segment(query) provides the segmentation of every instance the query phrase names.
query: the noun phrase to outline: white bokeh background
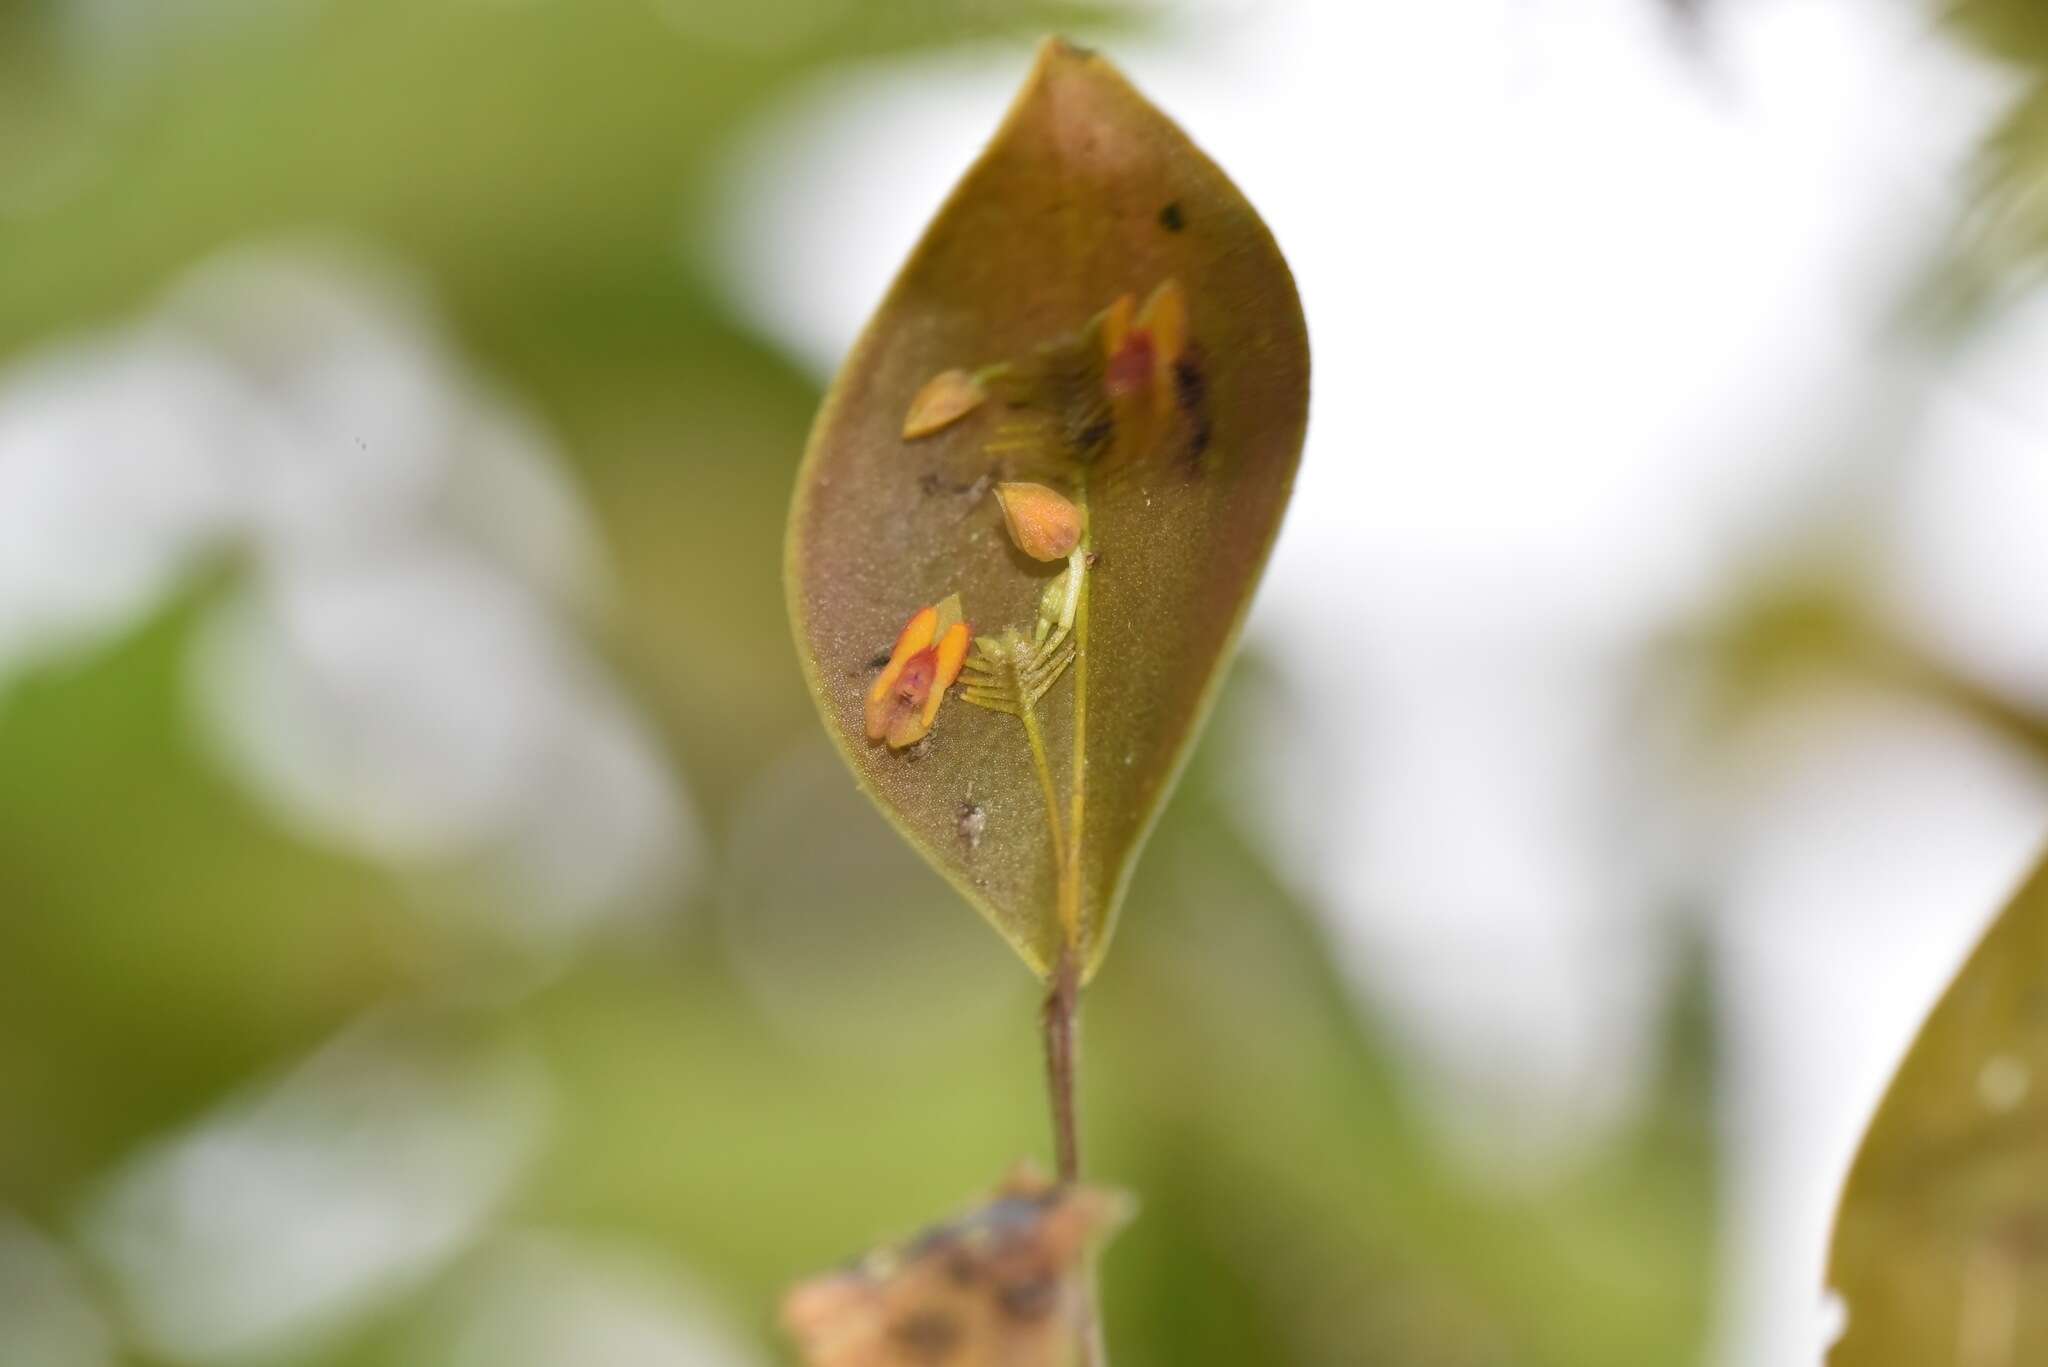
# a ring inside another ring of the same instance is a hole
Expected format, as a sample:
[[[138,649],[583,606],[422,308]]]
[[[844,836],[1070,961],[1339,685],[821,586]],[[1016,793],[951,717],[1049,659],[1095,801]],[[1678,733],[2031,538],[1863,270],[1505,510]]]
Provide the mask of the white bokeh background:
[[[2047,411],[2039,396],[2048,330],[2022,310],[1956,358],[1919,344],[1907,315],[1958,214],[1969,155],[2007,97],[2004,77],[1937,39],[1918,7],[1841,0],[1715,6],[1698,34],[1641,0],[1473,0],[1420,6],[1293,2],[1175,8],[1167,40],[1118,44],[1118,62],[1218,159],[1265,213],[1299,277],[1316,356],[1311,431],[1298,493],[1249,631],[1299,705],[1248,753],[1245,817],[1322,908],[1360,988],[1408,1034],[1431,1109],[1497,1173],[1559,1165],[1638,1097],[1674,941],[1664,909],[1703,899],[1724,1026],[1729,1241],[1717,1360],[1731,1367],[1807,1367],[1833,1323],[1821,1287],[1828,1217],[1858,1134],[1911,1031],[2048,831],[2048,780],[1957,717],[1923,701],[1828,686],[1758,721],[1710,772],[1673,786],[1667,750],[1685,699],[1644,701],[1629,666],[1736,600],[1763,564],[1842,539],[1880,587],[1874,612],[1959,672],[2028,697],[2048,696],[2048,636],[2012,626],[2048,620]],[[843,72],[792,97],[731,153],[726,218],[709,227],[717,286],[824,378],[1014,87],[1013,57],[959,55]]]

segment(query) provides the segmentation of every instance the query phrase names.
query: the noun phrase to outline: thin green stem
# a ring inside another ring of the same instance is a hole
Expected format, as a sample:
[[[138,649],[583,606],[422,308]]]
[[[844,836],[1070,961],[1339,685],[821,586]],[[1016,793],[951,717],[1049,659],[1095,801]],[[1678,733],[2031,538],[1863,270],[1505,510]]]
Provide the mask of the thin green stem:
[[[1052,1116],[1057,1177],[1062,1183],[1072,1183],[1079,1178],[1080,1155],[1076,1100],[1079,969],[1072,950],[1063,950],[1055,968],[1044,1008],[1043,1019],[1048,1088]]]
[[[1081,583],[1073,618],[1073,737],[1070,808],[1064,859],[1060,863],[1060,910],[1065,942],[1048,1005],[1048,1049],[1051,1058],[1053,1003],[1061,1003],[1063,1039],[1062,1069],[1054,1074],[1053,1107],[1061,1181],[1079,1181],[1081,1165],[1077,1099],[1080,997],[1085,947],[1082,941],[1082,854],[1086,791],[1086,715],[1090,585],[1084,569],[1092,555],[1092,533],[1089,523],[1085,474],[1077,485],[1076,500],[1082,515],[1082,536],[1075,570]],[[1085,1279],[1077,1348],[1082,1367],[1106,1367],[1108,1359],[1101,1329],[1095,1267],[1091,1256],[1083,1275]]]
[[[1034,702],[1023,690],[1023,685],[1020,678],[1018,698],[1019,715],[1022,721],[1046,806],[1051,840],[1055,861],[1064,868],[1064,843],[1058,797],[1041,728],[1038,721]]]
[[[1061,952],[1044,1006],[1043,1019],[1048,1088],[1052,1116],[1056,1169],[1059,1181],[1068,1185],[1080,1180],[1081,1160],[1077,1092],[1079,1057],[1079,1018],[1080,966],[1077,949],[1068,945]],[[1077,1359],[1082,1367],[1101,1367],[1108,1361],[1101,1331],[1095,1269],[1091,1255],[1083,1271],[1082,1301],[1077,1326]]]
[[[1081,578],[1072,634],[1074,644],[1073,733],[1070,804],[1065,854],[1059,865],[1059,912],[1066,943],[1078,960],[1083,955],[1081,909],[1083,825],[1085,814],[1086,744],[1086,718],[1090,585],[1084,572]],[[1091,554],[1092,531],[1089,526],[1086,476],[1077,485],[1076,500],[1082,514],[1082,535],[1079,550],[1083,567]]]

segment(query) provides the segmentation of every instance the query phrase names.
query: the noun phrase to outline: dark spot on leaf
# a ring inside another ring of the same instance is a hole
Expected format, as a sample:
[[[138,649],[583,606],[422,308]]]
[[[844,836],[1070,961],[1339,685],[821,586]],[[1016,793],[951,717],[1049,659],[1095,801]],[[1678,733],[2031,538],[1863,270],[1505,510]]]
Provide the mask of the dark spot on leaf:
[[[1028,1278],[1008,1283],[998,1289],[996,1297],[998,1306],[1007,1316],[1020,1321],[1031,1322],[1043,1319],[1053,1311],[1057,1298],[1057,1281],[1049,1270],[1041,1269]]]
[[[1159,212],[1158,219],[1161,227],[1169,232],[1181,232],[1185,226],[1185,218],[1179,201],[1173,201],[1166,204]]]
[[[932,497],[940,492],[942,484],[937,474],[933,473],[926,473],[919,478],[919,487],[925,497]]]
[[[892,1336],[911,1360],[931,1364],[942,1363],[952,1356],[963,1338],[961,1327],[949,1314],[934,1310],[922,1310],[908,1315],[893,1327]]]
[[[1085,461],[1092,461],[1108,448],[1114,434],[1114,423],[1111,417],[1105,414],[1084,425],[1076,434],[1075,442],[1078,457]]]
[[[1191,466],[1190,475],[1200,473],[1200,463],[1213,441],[1213,424],[1208,409],[1207,381],[1196,354],[1190,353],[1176,362],[1173,371],[1176,404],[1189,421],[1190,434],[1187,458]]]
[[[878,670],[887,666],[892,654],[888,651],[882,651],[871,657],[866,663],[866,668],[870,670]]]

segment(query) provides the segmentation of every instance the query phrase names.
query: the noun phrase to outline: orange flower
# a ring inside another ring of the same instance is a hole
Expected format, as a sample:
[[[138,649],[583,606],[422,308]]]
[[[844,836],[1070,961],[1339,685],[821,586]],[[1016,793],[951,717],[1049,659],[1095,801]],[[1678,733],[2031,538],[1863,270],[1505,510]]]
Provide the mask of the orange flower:
[[[903,749],[928,735],[947,691],[961,672],[971,637],[971,628],[963,619],[959,596],[955,594],[935,606],[926,606],[913,615],[900,634],[887,663],[873,685],[865,706],[866,734],[871,741],[885,741],[891,749]]]
[[[1134,318],[1134,296],[1125,295],[1116,300],[1105,314],[1102,329],[1105,363],[1104,387],[1111,401],[1121,406],[1150,391],[1155,418],[1165,418],[1174,401],[1173,369],[1187,348],[1187,308],[1184,292],[1176,280],[1168,279],[1156,287]]]

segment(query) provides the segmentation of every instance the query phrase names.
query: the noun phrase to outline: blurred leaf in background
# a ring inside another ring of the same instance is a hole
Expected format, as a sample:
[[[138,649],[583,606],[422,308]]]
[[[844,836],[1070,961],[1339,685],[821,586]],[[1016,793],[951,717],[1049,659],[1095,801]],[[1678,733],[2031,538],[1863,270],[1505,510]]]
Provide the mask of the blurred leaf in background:
[[[1932,0],[1948,31],[1995,59],[2014,87],[2008,109],[1986,138],[1975,171],[1975,186],[1955,251],[1942,280],[1968,317],[1992,305],[2016,303],[2040,281],[2044,256],[2048,256],[2048,213],[2043,212],[2041,188],[2048,180],[2048,12],[2030,0]]]
[[[2048,865],[2041,865],[2011,900],[1929,1017],[1893,1082],[1856,1158],[1838,1216],[1827,1278],[1844,1303],[1846,1330],[1827,1358],[1832,1367],[1883,1367],[1939,1361],[1982,1367],[2038,1361],[2048,1354],[2048,1092],[2039,1084],[2048,1074]]]

